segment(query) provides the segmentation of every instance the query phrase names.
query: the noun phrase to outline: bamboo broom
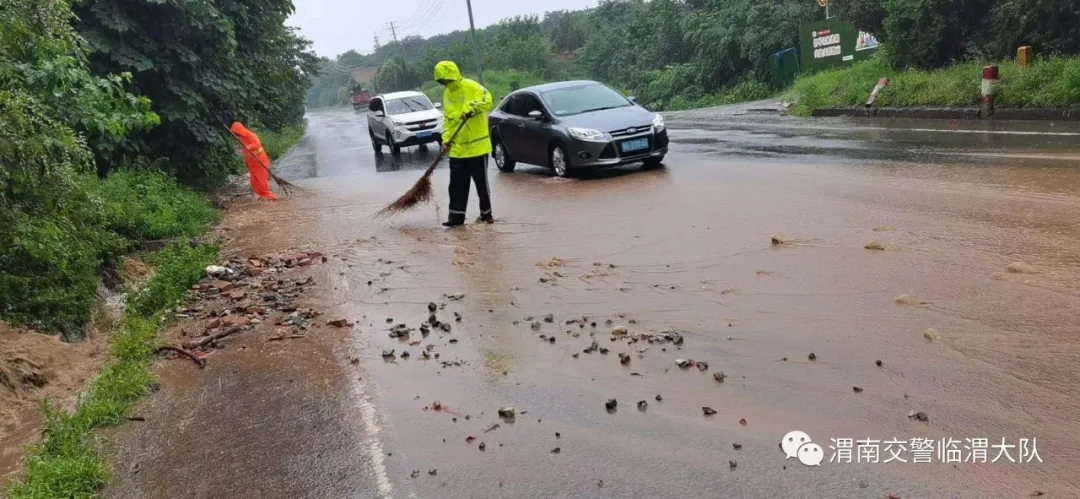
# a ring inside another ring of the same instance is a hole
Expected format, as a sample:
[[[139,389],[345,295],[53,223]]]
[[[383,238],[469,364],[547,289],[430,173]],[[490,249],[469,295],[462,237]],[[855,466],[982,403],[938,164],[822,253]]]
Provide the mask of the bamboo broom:
[[[377,217],[400,213],[430,201],[433,197],[433,189],[431,177],[435,169],[443,157],[441,149],[440,152],[425,171],[421,178],[403,195],[377,213]],[[447,144],[451,144],[471,117],[467,114],[448,141],[443,142]]]

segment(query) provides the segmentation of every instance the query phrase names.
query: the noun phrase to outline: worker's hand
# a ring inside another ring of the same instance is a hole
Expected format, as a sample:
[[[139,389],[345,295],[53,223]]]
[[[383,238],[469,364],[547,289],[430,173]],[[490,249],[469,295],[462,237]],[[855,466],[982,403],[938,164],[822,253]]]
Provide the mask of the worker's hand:
[[[444,155],[448,153],[450,148],[450,144],[448,143],[443,143],[441,146],[440,151],[440,155]]]

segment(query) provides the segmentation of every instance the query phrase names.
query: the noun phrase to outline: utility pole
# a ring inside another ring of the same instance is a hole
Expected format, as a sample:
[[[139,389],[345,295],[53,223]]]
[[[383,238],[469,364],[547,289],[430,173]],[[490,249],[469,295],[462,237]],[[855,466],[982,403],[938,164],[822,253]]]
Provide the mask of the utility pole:
[[[479,75],[479,81],[481,85],[484,85],[483,69],[480,51],[476,36],[472,7],[471,6],[471,0],[466,0],[469,18],[471,35],[474,48],[474,54]]]
[[[403,66],[406,58],[404,47],[399,41],[396,34],[396,28],[395,24],[392,20],[389,24],[389,27],[391,31],[394,42],[399,48],[401,52],[401,55],[403,59]]]

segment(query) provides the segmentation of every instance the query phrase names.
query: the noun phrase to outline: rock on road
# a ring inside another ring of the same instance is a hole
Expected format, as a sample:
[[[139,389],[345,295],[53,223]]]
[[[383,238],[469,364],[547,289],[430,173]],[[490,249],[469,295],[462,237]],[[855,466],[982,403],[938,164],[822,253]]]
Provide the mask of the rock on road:
[[[1055,498],[1080,495],[1080,336],[1080,131],[1064,127],[794,119],[750,113],[728,117],[701,111],[671,116],[672,151],[663,169],[620,168],[573,180],[554,179],[544,169],[520,165],[512,175],[490,171],[496,222],[445,231],[446,167],[435,173],[441,212],[430,206],[384,221],[371,215],[408,188],[435,152],[407,149],[400,158],[372,152],[361,113],[330,111],[311,114],[308,136],[275,168],[309,191],[275,203],[247,202],[230,210],[224,223],[232,248],[246,255],[297,248],[322,251],[330,260],[309,270],[319,290],[304,299],[331,315],[356,321],[353,328],[328,328],[288,343],[241,335],[210,355],[205,371],[178,360],[160,367],[162,389],[137,411],[146,418],[110,432],[118,477],[106,497],[450,498],[888,497],[1024,497],[1039,490]],[[931,464],[914,462],[910,439],[956,439],[963,459],[968,438],[987,438],[992,445],[1034,439],[1041,462],[941,463],[935,444]],[[777,448],[783,434],[803,430],[825,451],[821,466],[804,466]],[[878,463],[829,463],[837,439],[880,439]],[[390,338],[395,323],[417,328],[428,319],[430,301],[450,330]],[[641,334],[680,330],[683,344],[648,342]],[[903,462],[891,458],[884,442],[904,439]],[[1035,273],[1006,270],[1020,261]],[[471,198],[469,221],[479,213]],[[513,418],[497,414],[512,405]]]

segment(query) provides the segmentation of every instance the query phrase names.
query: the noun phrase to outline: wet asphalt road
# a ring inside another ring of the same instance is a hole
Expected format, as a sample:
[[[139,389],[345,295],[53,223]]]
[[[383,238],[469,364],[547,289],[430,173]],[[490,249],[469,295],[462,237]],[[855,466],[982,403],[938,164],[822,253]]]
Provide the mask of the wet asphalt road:
[[[307,247],[336,256],[316,273],[323,290],[316,302],[323,309],[357,318],[356,330],[258,360],[226,351],[201,375],[171,364],[163,370],[163,391],[145,409],[183,423],[123,431],[117,436],[120,476],[109,497],[527,497],[531,498],[824,497],[1024,497],[1038,490],[1055,497],[1080,497],[1080,271],[1080,128],[1043,124],[1030,126],[890,121],[798,120],[742,109],[746,114],[699,111],[669,117],[673,145],[664,169],[617,168],[574,180],[554,179],[545,169],[520,165],[512,175],[490,170],[496,223],[444,231],[446,170],[436,172],[439,204],[386,221],[370,216],[409,187],[436,151],[407,150],[400,158],[373,153],[360,114],[335,110],[310,115],[309,135],[274,168],[311,191],[276,204],[250,203],[232,210],[226,223],[237,247],[248,253]],[[831,456],[830,438],[876,439],[955,438],[965,458],[965,438],[988,438],[994,445],[1034,438],[1042,463],[941,464],[935,448],[932,464],[892,461],[883,443],[878,464],[825,463],[805,467],[776,448],[783,434],[803,430]],[[434,333],[416,347],[387,337],[388,317],[415,327],[427,318],[427,302],[446,303],[439,317],[452,323],[452,333]],[[686,332],[683,347],[610,341],[614,324],[636,333],[676,328]],[[709,371],[675,368],[678,357],[708,362]],[[384,347],[412,353],[408,360],[383,361]],[[509,404],[520,413],[513,422],[501,421],[495,411]],[[1039,273],[1007,273],[1013,262],[1026,262]],[[427,343],[442,355],[438,361],[417,358]],[[581,353],[594,339],[611,353]],[[929,422],[908,418],[909,411],[924,411]],[[870,240],[880,241],[886,251],[863,249]],[[617,412],[605,411],[604,401],[617,398]],[[711,375],[720,368],[728,375],[721,385]],[[915,304],[895,303],[901,293],[912,296]],[[424,410],[438,400],[445,411]],[[468,218],[479,213],[473,196]],[[788,242],[772,246],[774,233]],[[704,418],[702,405],[718,412]]]

